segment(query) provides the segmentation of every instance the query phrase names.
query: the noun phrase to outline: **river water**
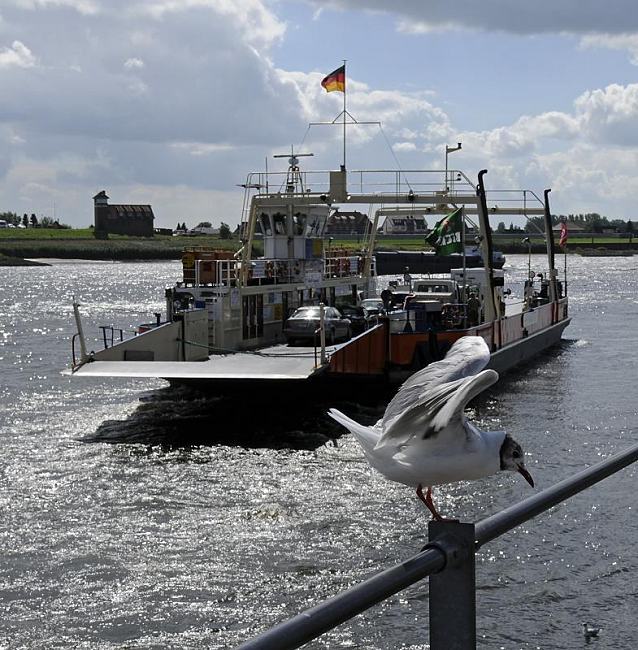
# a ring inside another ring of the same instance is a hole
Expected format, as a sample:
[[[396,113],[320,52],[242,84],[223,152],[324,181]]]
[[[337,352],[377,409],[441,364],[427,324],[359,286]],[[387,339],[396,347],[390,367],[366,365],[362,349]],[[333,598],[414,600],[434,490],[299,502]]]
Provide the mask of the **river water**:
[[[157,380],[77,380],[59,373],[69,363],[73,293],[81,299],[86,332],[95,338],[98,325],[111,324],[131,328],[163,309],[163,289],[178,279],[178,263],[65,263],[47,267],[2,269],[0,284],[0,648],[227,648],[415,553],[426,543],[428,514],[409,488],[390,483],[369,469],[353,439],[325,416],[326,403],[300,412],[284,395],[272,406],[205,398]],[[488,648],[584,648],[583,620],[603,627],[592,648],[633,648],[638,646],[638,565],[637,468],[633,466],[486,546],[477,557],[478,646]],[[544,488],[638,441],[638,399],[638,258],[572,258],[568,259],[572,322],[559,346],[531,364],[504,377],[473,408],[473,419],[484,428],[505,429],[523,444],[538,488]],[[425,583],[413,587],[310,644],[313,648],[427,648],[427,587]],[[521,477],[507,473],[472,483],[440,487],[435,494],[442,513],[475,522],[533,493]],[[510,256],[505,269],[517,293],[527,269],[526,256]],[[343,402],[338,407],[362,421],[372,422],[384,408]],[[542,257],[532,257],[533,268],[542,270]]]

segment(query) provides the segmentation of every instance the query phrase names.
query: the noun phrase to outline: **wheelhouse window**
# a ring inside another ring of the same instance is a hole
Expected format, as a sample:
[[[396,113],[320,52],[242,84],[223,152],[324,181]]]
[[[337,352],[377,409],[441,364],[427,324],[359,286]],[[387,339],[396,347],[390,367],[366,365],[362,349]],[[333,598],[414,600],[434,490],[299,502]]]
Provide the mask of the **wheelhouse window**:
[[[306,222],[307,218],[306,214],[300,212],[296,212],[298,213],[293,214],[293,229],[294,235],[303,235]]]
[[[282,213],[278,212],[273,215],[274,225],[274,230],[276,235],[286,235],[286,215]]]
[[[262,233],[267,236],[272,236],[272,228],[270,216],[266,213],[262,213],[260,216],[261,227],[262,229]]]

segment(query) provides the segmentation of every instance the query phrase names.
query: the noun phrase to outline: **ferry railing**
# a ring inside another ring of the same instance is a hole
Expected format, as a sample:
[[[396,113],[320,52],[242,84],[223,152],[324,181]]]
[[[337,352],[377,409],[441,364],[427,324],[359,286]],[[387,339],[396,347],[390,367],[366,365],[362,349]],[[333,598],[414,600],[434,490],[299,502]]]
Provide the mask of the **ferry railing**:
[[[357,278],[361,277],[362,263],[360,256],[352,255],[353,256],[333,257],[325,258],[322,265],[317,267],[306,265],[306,261],[314,264],[316,260],[280,259],[263,259],[251,261],[252,267],[249,276],[251,283],[273,285],[299,283],[303,282],[306,271],[315,272],[324,279],[328,278],[347,277]],[[233,279],[232,272],[229,277]]]
[[[102,332],[104,347],[104,349],[108,349],[109,347],[113,347],[115,338],[115,332],[119,332],[119,340],[121,343],[124,339],[123,329],[110,326],[105,326],[103,325],[98,327]]]
[[[419,194],[433,199],[444,196],[450,198],[460,193],[466,195],[475,193],[474,183],[460,170],[448,170],[448,180],[446,184],[445,169],[412,169],[406,170],[379,169],[375,170],[347,170],[347,186],[349,190],[363,194],[383,194],[406,195],[410,193],[418,198]],[[277,195],[288,196],[329,193],[330,189],[330,178],[331,170],[319,170],[305,171],[299,170],[296,184],[288,184],[289,177],[287,171],[269,172],[256,172],[248,174],[245,186],[246,190],[242,213],[243,218],[247,218],[251,196],[272,196]]]
[[[426,577],[430,577],[429,600],[430,650],[470,650],[476,647],[475,555],[482,546],[560,503],[623,469],[638,460],[638,444],[631,447],[477,523],[460,523],[455,521],[429,522],[429,542],[420,552],[403,562],[377,574],[363,582],[276,626],[239,646],[240,650],[290,650],[301,646]]]
[[[475,184],[465,173],[457,169],[447,169],[447,177],[444,169],[410,169],[406,170],[372,169],[370,170],[347,170],[347,188],[350,193],[385,196],[406,197],[416,205],[421,204],[454,203],[455,199],[467,201],[475,194]],[[316,195],[319,200],[330,192],[330,170],[299,170],[296,183],[290,185],[288,171],[248,173],[242,211],[242,220],[248,220],[251,196],[280,196],[290,198]],[[530,189],[492,189],[487,192],[488,209],[496,213],[525,215],[528,210],[536,214],[544,205],[543,199]]]

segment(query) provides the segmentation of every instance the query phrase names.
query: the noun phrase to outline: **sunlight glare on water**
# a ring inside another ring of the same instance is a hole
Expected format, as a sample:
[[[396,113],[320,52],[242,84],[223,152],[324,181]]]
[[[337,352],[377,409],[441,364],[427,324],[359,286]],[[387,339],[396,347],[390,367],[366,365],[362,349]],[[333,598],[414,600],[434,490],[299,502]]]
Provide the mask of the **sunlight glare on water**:
[[[0,297],[0,439],[3,451],[0,463],[0,605],[0,648],[227,648],[418,552],[426,542],[428,517],[410,489],[390,482],[370,470],[354,440],[324,414],[331,403],[296,410],[283,394],[280,403],[263,406],[203,396],[153,380],[72,379],[59,373],[69,365],[73,324],[71,295],[81,300],[85,330],[99,350],[98,325],[133,328],[164,309],[163,290],[178,278],[178,263],[73,263],[44,267],[4,269]],[[636,467],[632,467],[487,545],[477,556],[478,646],[488,648],[583,648],[582,621],[602,626],[597,648],[629,648],[637,645],[638,593],[634,579],[637,569]],[[483,428],[505,429],[524,445],[537,486],[542,489],[636,442],[638,354],[636,328],[638,281],[635,258],[572,258],[568,258],[571,322],[563,343],[531,364],[508,375],[472,406],[471,416]],[[316,640],[308,647],[425,648],[427,641],[427,584],[411,588]],[[521,477],[503,474],[475,482],[438,488],[435,494],[442,513],[473,522],[533,494]],[[357,419],[373,423],[384,409],[349,402],[346,395],[338,408]],[[519,295],[528,257],[511,255],[505,269]],[[542,271],[542,258],[534,256],[533,263]]]

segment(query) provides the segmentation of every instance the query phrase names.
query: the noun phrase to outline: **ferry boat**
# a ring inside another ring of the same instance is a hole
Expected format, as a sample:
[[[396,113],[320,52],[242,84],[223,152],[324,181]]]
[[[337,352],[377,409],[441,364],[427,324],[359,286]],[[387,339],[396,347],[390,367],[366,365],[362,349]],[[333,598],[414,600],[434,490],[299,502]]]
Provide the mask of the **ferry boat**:
[[[453,342],[464,335],[482,335],[492,351],[492,367],[502,372],[526,360],[559,341],[568,321],[568,300],[556,273],[548,189],[542,197],[528,190],[508,191],[506,198],[484,188],[485,169],[479,173],[477,186],[461,171],[454,172],[459,181],[452,190],[436,191],[441,172],[410,170],[347,171],[344,163],[339,170],[320,172],[301,171],[298,157],[291,154],[287,171],[250,173],[244,185],[240,248],[235,252],[191,248],[183,253],[183,279],[166,291],[166,312],[153,323],[141,326],[136,336],[113,344],[113,337],[104,336],[105,350],[88,351],[77,302],[74,307],[78,333],[73,338],[73,377],[154,377],[220,393],[251,390],[251,396],[283,388],[301,388],[308,397],[332,388],[342,394],[396,385],[432,361],[443,357]],[[387,279],[376,275],[374,251],[379,219],[390,210],[406,212],[418,211],[442,217],[461,207],[465,218],[476,218],[480,234],[475,238],[485,264],[481,270],[460,266],[445,277],[414,280],[411,287],[387,286]],[[503,272],[494,269],[489,215],[544,215],[547,246],[547,265],[537,291],[532,278],[527,279],[525,302],[513,311],[504,309],[505,295]],[[331,210],[369,205],[372,227],[356,251],[338,247],[325,233]],[[363,332],[336,342],[326,310],[347,304],[353,306],[382,293],[385,309],[367,321]],[[319,306],[319,317],[309,342],[302,346],[286,344],[286,321],[299,307]],[[255,255],[258,231],[263,239],[263,255]]]

